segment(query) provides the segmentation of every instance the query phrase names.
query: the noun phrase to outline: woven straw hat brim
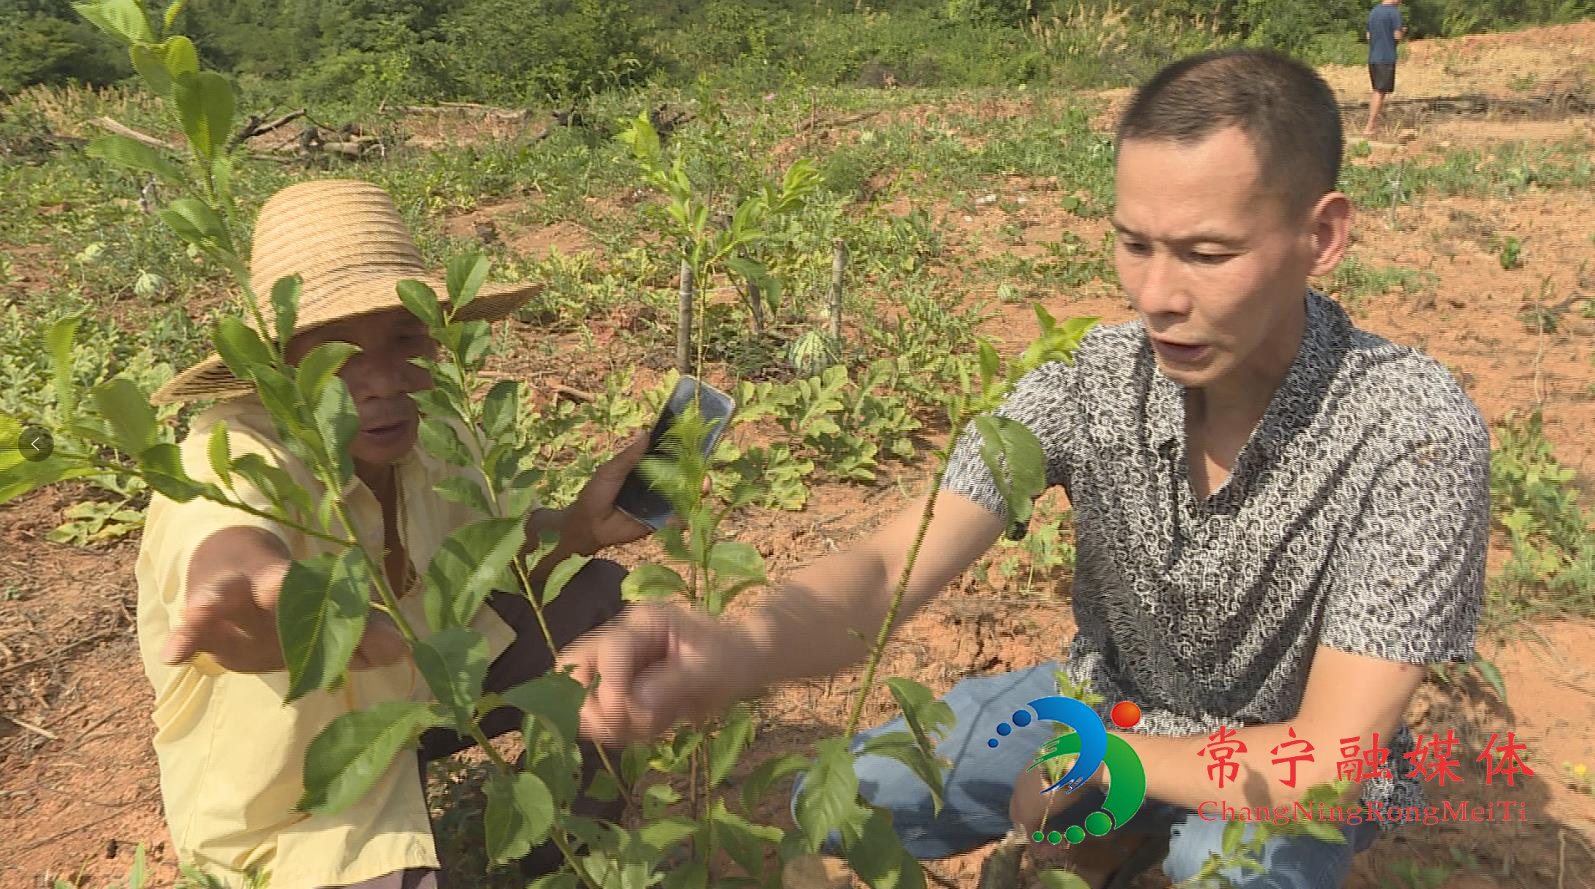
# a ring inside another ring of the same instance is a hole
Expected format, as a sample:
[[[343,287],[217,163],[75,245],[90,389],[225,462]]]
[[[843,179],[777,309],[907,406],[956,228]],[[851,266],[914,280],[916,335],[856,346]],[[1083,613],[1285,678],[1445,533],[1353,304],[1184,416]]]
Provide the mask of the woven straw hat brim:
[[[364,181],[336,179],[301,182],[279,191],[263,205],[254,231],[250,265],[252,287],[261,315],[271,318],[270,295],[277,280],[297,275],[302,279],[295,334],[333,322],[404,306],[395,287],[406,278],[426,283],[447,304],[447,287],[426,265],[391,197],[382,188]],[[203,398],[228,398],[249,393],[253,385],[234,377],[216,353],[180,373],[152,396],[152,404],[174,403]],[[541,286],[487,285],[455,317],[459,320],[491,320],[504,317],[540,290]],[[246,314],[245,323],[253,327],[253,317]]]
[[[301,316],[295,326],[295,334],[302,333],[323,324],[402,307],[396,288],[398,282],[409,278],[426,284],[442,297],[439,301],[447,307],[446,284],[440,279],[422,275],[404,275],[352,284],[336,298],[318,302],[316,312],[309,317]],[[225,399],[253,393],[253,385],[234,376],[217,353],[213,354],[176,375],[151,396],[151,404],[171,404],[203,399]],[[455,320],[496,320],[506,317],[542,289],[541,285],[520,286],[484,284],[476,297],[455,315]]]

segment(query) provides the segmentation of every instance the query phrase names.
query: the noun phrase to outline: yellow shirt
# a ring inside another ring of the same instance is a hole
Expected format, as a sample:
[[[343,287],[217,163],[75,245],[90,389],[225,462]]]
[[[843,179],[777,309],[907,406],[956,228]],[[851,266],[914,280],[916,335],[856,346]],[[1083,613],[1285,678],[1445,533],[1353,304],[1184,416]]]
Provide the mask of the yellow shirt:
[[[310,889],[354,883],[409,867],[439,867],[414,754],[401,754],[362,800],[338,815],[307,815],[293,809],[303,792],[303,758],[310,741],[334,718],[383,700],[433,698],[410,660],[379,669],[352,671],[337,692],[313,692],[288,705],[282,701],[289,681],[286,670],[255,675],[227,671],[203,654],[185,665],[165,665],[158,657],[171,629],[181,621],[189,559],[210,533],[231,526],[262,527],[281,539],[294,559],[306,559],[336,546],[226,506],[198,499],[180,505],[158,494],[152,498],[136,567],[139,641],[144,668],[155,689],[155,738],[165,811],[177,854],[233,886],[243,885],[246,870],[269,870],[271,889]],[[485,516],[436,495],[433,485],[460,471],[415,448],[396,467],[404,505],[399,538],[419,577],[448,532]],[[198,416],[181,447],[185,469],[198,480],[218,481],[205,454],[210,431],[217,419],[226,420],[233,456],[257,452],[285,470],[317,500],[323,487],[279,442],[267,413],[253,396],[219,404]],[[370,489],[356,478],[344,493],[357,538],[373,555],[381,556],[384,538],[381,507]],[[489,608],[483,607],[475,621],[495,658],[513,641],[513,631]],[[418,632],[426,632],[420,594],[402,597],[401,608]],[[234,475],[237,496],[254,506],[270,510],[269,500]]]

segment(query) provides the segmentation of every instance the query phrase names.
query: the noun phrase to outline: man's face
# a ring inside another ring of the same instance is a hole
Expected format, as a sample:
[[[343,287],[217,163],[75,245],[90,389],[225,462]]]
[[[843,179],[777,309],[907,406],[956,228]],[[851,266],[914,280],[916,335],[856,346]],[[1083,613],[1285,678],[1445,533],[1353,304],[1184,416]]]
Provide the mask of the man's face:
[[[416,444],[420,412],[409,394],[431,386],[430,373],[410,362],[417,357],[434,357],[436,345],[424,325],[402,307],[323,325],[295,336],[289,343],[288,360],[295,364],[316,346],[335,340],[357,345],[361,350],[349,358],[338,374],[350,391],[359,415],[360,428],[350,449],[355,461],[373,465],[390,465],[404,456]]]
[[[1314,259],[1312,213],[1288,214],[1280,197],[1262,186],[1258,161],[1249,138],[1237,128],[1226,128],[1193,145],[1163,140],[1125,140],[1117,159],[1115,227],[1118,233],[1115,256],[1118,273],[1131,304],[1145,324],[1162,374],[1181,386],[1199,388],[1277,373],[1281,360],[1287,368],[1297,343],[1288,336],[1301,311],[1300,302]]]

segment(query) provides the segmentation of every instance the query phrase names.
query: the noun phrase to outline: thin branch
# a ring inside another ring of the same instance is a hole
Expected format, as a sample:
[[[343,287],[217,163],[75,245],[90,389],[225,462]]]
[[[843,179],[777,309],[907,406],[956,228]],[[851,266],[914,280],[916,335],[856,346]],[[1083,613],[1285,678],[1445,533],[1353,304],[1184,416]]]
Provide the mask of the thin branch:
[[[56,741],[60,740],[59,736],[43,728],[30,723],[10,714],[0,713],[0,719],[4,719],[24,729],[49,740]]]
[[[122,124],[108,117],[102,116],[91,121],[97,126],[108,131],[134,140],[151,147],[178,153],[179,149],[175,146],[165,141],[133,129]]]

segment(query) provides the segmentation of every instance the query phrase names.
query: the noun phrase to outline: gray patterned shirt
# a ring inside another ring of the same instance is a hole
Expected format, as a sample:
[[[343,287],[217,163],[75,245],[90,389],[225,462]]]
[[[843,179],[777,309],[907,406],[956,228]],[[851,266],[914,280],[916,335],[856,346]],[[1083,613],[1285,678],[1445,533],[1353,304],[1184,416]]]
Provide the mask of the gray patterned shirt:
[[[1437,361],[1355,328],[1337,304],[1309,290],[1304,342],[1224,485],[1200,501],[1187,482],[1182,389],[1159,373],[1140,321],[1095,329],[1082,341],[1073,366],[1051,363],[1027,375],[998,413],[1021,422],[1037,435],[1046,454],[1048,484],[1064,486],[1074,511],[1077,554],[1072,597],[1078,631],[1068,649],[1067,673],[1107,699],[1100,710],[1127,699],[1144,709],[1137,731],[1166,735],[1212,734],[1221,724],[1286,723],[1298,713],[1316,645],[1416,665],[1470,658],[1482,594],[1488,534],[1490,436],[1476,408]],[[1423,804],[1422,784],[1405,755],[1415,747],[1405,724],[1387,746],[1391,776],[1364,780],[1362,800],[1403,807]],[[1003,517],[1008,515],[970,429],[956,448],[944,485]],[[1309,738],[1318,762],[1342,760],[1340,738]]]

